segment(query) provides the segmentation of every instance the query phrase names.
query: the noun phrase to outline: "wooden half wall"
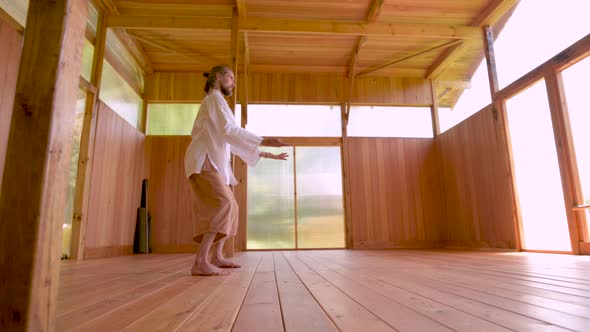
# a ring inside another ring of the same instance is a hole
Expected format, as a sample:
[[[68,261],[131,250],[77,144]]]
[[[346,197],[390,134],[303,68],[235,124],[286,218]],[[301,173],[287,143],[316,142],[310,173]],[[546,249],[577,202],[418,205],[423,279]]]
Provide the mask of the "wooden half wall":
[[[100,102],[97,117],[97,128],[93,162],[89,205],[85,241],[85,258],[107,257],[132,253],[137,212],[140,203],[142,182],[144,171],[145,136],[102,102]]]
[[[443,237],[447,247],[517,249],[514,206],[511,200],[511,190],[507,156],[497,118],[490,107],[477,113],[437,138],[437,145],[440,150],[443,191],[446,214],[446,232]]]
[[[361,249],[406,248],[436,248],[442,246],[444,217],[441,193],[441,182],[434,139],[420,138],[348,138],[351,203],[351,212],[353,247]]]
[[[7,146],[11,122],[18,73],[23,39],[21,35],[10,25],[0,18],[0,48],[1,52],[0,61],[0,188],[2,184]]]

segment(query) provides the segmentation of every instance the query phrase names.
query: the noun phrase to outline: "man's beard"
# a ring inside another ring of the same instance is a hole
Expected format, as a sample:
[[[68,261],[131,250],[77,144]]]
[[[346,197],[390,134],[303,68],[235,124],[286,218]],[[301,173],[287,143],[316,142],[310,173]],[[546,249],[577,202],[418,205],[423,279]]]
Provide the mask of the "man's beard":
[[[225,86],[221,86],[220,89],[223,95],[227,97],[228,97],[232,96],[233,90],[230,88]]]

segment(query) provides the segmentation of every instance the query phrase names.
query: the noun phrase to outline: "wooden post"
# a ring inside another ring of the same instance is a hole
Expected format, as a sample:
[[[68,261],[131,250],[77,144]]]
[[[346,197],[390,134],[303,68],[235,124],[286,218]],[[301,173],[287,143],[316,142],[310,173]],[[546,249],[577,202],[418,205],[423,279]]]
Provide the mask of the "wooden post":
[[[83,125],[81,136],[78,164],[78,171],[76,183],[76,192],[74,200],[74,210],[72,224],[71,251],[72,259],[83,259],[85,246],[85,234],[88,217],[88,210],[90,191],[95,137],[98,114],[99,94],[101,81],[106,39],[106,18],[103,13],[99,13],[98,24],[94,48],[93,63],[91,75],[91,85],[95,88],[95,92],[89,92],[87,95]]]
[[[66,202],[67,176],[71,152],[75,113],[75,101],[77,97],[88,2],[84,0],[56,1],[34,0],[30,1],[11,123],[4,174],[0,197],[0,260],[2,267],[0,278],[0,331],[52,331],[59,274],[62,228]]]
[[[345,244],[347,249],[353,249],[353,241],[352,214],[350,191],[350,174],[348,164],[349,166],[348,141],[347,130],[348,120],[347,107],[349,107],[350,103],[343,103],[341,106],[341,115],[342,137],[341,153],[342,157],[342,167],[343,189],[345,225],[345,235],[346,233]]]
[[[495,55],[493,47],[493,32],[490,26],[483,26],[484,42],[484,46],[488,75],[493,117],[496,122],[496,135],[499,142],[499,146],[504,146],[505,165],[511,188],[512,197],[511,198],[513,214],[512,213],[514,228],[513,239],[517,250],[522,250],[522,246],[524,239],[522,221],[518,199],[517,189],[514,175],[513,158],[510,135],[508,128],[505,100],[499,99],[498,94],[499,88],[496,67]]]
[[[436,90],[436,84],[434,80],[430,80],[430,84],[432,100],[431,111],[431,119],[432,123],[433,137],[436,137],[440,135],[439,113],[438,110],[438,100]]]
[[[580,242],[584,240],[583,235],[586,231],[586,224],[584,218],[584,210],[576,212],[571,208],[583,203],[583,198],[576,161],[573,140],[570,127],[567,107],[561,73],[548,69],[545,74],[545,80],[551,115],[561,178],[563,189],[565,207],[572,249],[572,253],[580,255]]]

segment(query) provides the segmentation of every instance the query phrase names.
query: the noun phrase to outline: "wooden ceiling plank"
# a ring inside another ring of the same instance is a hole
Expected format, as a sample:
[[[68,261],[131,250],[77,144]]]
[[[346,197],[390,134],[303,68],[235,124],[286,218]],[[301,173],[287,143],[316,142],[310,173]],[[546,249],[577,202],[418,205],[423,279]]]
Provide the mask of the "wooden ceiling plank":
[[[358,73],[357,76],[364,75],[387,67],[407,60],[424,54],[438,49],[443,48],[451,47],[462,42],[455,39],[455,41],[448,42],[444,44],[438,45],[427,49],[412,53],[404,57],[390,60],[382,64],[368,68]]]
[[[168,42],[159,42],[139,35],[133,32],[129,32],[129,35],[134,38],[145,43],[159,48],[168,52],[182,56],[190,60],[198,62],[213,63],[220,62],[220,60],[215,57],[191,50],[185,50],[181,49],[178,45],[172,45]]]

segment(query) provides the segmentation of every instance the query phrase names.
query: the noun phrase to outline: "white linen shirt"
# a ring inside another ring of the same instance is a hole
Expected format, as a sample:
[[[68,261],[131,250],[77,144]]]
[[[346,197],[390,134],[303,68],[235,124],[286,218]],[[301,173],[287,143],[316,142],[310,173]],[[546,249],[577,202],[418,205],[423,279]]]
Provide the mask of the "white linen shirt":
[[[194,173],[200,174],[207,155],[212,164],[223,177],[227,185],[234,185],[238,183],[233,174],[230,163],[230,153],[237,155],[250,166],[254,166],[260,158],[260,151],[258,147],[264,139],[238,126],[235,122],[234,116],[226,101],[219,90],[213,89],[203,100],[200,107],[191,132],[192,139],[185,153],[185,172],[187,179]]]

